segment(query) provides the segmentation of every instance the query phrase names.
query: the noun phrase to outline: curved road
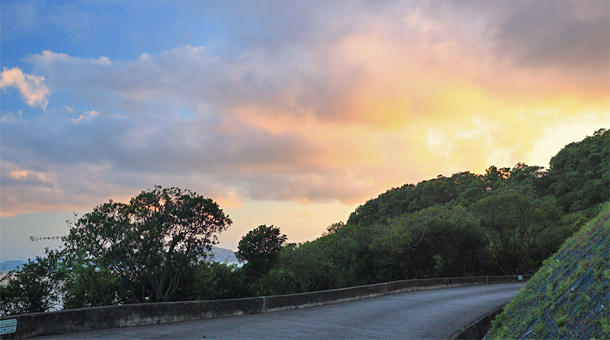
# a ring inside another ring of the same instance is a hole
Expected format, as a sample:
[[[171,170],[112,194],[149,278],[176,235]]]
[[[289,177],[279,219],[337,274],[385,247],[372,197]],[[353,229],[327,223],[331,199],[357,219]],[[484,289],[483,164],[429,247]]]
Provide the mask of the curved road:
[[[523,283],[462,287],[400,293],[373,298],[303,309],[211,319],[145,326],[107,329],[94,331],[45,336],[44,339],[200,339],[204,338],[233,339],[332,339],[340,338],[359,339],[363,338],[404,339],[418,339],[427,338],[446,339],[458,330],[505,303],[515,296]]]

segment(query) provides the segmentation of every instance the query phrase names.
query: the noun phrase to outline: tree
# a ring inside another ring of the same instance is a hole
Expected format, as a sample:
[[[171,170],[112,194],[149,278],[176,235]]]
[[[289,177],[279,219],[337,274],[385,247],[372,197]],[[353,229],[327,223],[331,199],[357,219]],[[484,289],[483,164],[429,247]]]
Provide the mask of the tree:
[[[487,185],[487,189],[492,189],[499,185],[502,185],[506,179],[508,179],[510,175],[510,169],[505,167],[499,169],[495,166],[491,165],[486,171],[483,177]]]
[[[112,294],[104,292],[105,296],[109,296],[121,303],[164,301],[171,301],[183,286],[182,277],[189,267],[193,266],[211,250],[211,246],[217,243],[217,233],[222,232],[231,224],[231,220],[219,207],[215,202],[188,190],[156,186],[154,189],[142,192],[127,204],[110,201],[97,207],[91,212],[84,215],[71,227],[69,235],[64,238],[64,251],[66,269],[72,276],[87,273],[90,279],[82,277],[71,277],[72,282],[80,282],[86,285],[99,278],[109,279],[108,275],[117,277],[102,286],[106,289],[115,287],[116,291]],[[86,298],[82,301],[71,301],[72,305],[92,305],[86,297],[96,296],[90,292],[75,291],[70,296]]]
[[[391,220],[387,224],[378,226],[371,231],[373,238],[369,247],[373,256],[377,281],[389,281],[413,278],[476,275],[481,274],[481,256],[485,248],[485,236],[480,227],[478,220],[462,206],[437,205],[411,214],[406,214]]]
[[[192,300],[202,300],[229,299],[250,297],[254,294],[250,289],[247,278],[243,269],[237,265],[224,263],[206,261],[195,267],[193,271],[187,273],[188,279],[196,283],[186,288],[185,296]]]
[[[0,279],[0,316],[7,315],[32,313],[49,311],[59,304],[59,294],[58,279],[56,275],[55,276],[58,257],[58,252],[46,250],[47,257],[38,257],[33,261],[28,259],[28,263],[24,264],[21,268],[11,271]]]
[[[500,272],[504,274],[514,274],[534,271],[543,259],[533,259],[531,254],[538,252],[545,235],[553,234],[563,213],[553,197],[538,198],[517,192],[505,191],[500,192],[482,199],[473,205],[473,212],[479,219],[489,239],[492,252]]]
[[[610,130],[601,129],[581,141],[568,144],[551,159],[547,182],[547,193],[555,196],[566,212],[573,212],[588,209],[609,200],[610,194],[610,178],[608,169],[610,169]]]
[[[238,245],[238,252],[236,252],[237,259],[241,262],[247,262],[244,266],[251,275],[258,276],[267,273],[271,267],[275,262],[282,247],[287,238],[286,235],[281,234],[279,227],[260,225],[243,236]]]

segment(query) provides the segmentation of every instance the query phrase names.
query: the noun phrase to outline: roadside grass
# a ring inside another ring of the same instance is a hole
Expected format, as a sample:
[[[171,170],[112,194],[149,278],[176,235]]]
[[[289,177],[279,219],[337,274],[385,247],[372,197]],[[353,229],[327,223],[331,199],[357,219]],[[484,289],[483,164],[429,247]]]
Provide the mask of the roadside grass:
[[[542,266],[504,310],[492,323],[492,327],[485,339],[575,338],[586,339],[610,339],[610,202],[604,205],[599,215],[587,223],[574,235],[566,241],[555,255],[545,261]]]

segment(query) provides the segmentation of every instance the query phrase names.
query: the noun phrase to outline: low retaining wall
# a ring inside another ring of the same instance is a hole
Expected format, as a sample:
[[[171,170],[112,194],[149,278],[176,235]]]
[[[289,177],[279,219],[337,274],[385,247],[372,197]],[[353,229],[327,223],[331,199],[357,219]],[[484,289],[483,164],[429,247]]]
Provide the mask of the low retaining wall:
[[[52,312],[27,314],[4,317],[0,319],[16,319],[16,333],[3,335],[3,339],[18,338],[26,338],[36,336],[109,328],[166,323],[227,316],[260,313],[263,308],[263,301],[260,297],[242,299],[176,302],[136,304],[73,309]]]
[[[450,338],[451,340],[456,339],[483,339],[488,332],[491,328],[491,324],[495,317],[501,313],[506,305],[502,305],[491,312],[487,314],[468,326],[467,328],[462,331],[458,332],[451,337]]]
[[[484,284],[520,282],[519,276],[490,276],[407,280],[315,292],[285,295],[237,299],[137,304],[65,310],[53,312],[28,314],[0,317],[0,321],[16,324],[16,329],[14,333],[2,335],[3,339],[23,338],[44,335],[109,328],[167,323],[237,315],[260,313],[309,307],[409,291]]]

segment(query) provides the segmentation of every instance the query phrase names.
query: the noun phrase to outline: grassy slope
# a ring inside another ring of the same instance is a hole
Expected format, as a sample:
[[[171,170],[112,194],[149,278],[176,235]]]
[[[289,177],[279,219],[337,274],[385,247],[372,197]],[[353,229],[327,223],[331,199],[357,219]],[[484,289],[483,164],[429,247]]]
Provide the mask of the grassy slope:
[[[547,260],[535,275],[494,321],[492,329],[486,338],[500,339],[549,338],[610,339],[610,203],[606,203],[600,214],[564,243],[560,249],[554,256]]]

